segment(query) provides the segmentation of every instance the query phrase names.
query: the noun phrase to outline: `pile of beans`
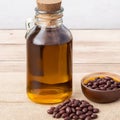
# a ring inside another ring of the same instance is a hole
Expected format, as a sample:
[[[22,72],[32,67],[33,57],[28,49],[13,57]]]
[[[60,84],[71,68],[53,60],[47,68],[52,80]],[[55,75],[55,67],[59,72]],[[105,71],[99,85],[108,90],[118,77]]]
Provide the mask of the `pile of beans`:
[[[108,76],[102,78],[98,77],[94,79],[96,80],[90,81],[86,84],[85,85],[90,88],[93,89],[105,91],[106,90],[115,90],[120,89],[120,82],[117,82],[113,80],[114,79]]]
[[[68,100],[67,100],[59,105],[55,107],[50,107],[52,108],[48,109],[47,113],[53,115],[54,118],[63,118],[65,120],[89,120],[96,119],[98,117],[97,113],[99,113],[99,109],[93,107],[93,105],[92,105],[86,101],[84,100],[70,99]]]

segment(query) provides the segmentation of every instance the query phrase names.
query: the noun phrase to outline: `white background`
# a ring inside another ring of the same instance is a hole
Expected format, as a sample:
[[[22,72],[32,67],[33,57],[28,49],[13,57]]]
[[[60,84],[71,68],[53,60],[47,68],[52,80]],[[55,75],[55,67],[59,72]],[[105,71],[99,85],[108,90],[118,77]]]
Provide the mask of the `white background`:
[[[63,5],[65,9],[64,16],[64,24],[68,27],[74,29],[120,29],[120,0],[63,0]],[[0,0],[0,29],[24,29],[25,27],[24,22],[25,24],[25,19],[29,17],[33,17],[34,15],[34,9],[36,6],[36,0]]]

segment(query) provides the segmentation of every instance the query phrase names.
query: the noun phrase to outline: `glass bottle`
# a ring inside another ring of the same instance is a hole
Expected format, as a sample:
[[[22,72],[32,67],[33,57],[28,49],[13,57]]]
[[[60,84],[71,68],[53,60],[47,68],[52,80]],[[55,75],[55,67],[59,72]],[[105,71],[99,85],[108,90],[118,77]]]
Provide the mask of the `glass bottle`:
[[[71,33],[63,24],[62,20],[63,12],[63,7],[59,10],[50,12],[44,11],[42,11],[37,8],[36,9],[36,14],[34,22],[34,26],[28,31],[27,32],[26,36],[27,42],[27,94],[28,96],[33,102],[46,104],[57,103],[61,102],[65,100],[71,96],[72,92],[72,37]],[[29,27],[30,23],[27,23],[28,27]]]

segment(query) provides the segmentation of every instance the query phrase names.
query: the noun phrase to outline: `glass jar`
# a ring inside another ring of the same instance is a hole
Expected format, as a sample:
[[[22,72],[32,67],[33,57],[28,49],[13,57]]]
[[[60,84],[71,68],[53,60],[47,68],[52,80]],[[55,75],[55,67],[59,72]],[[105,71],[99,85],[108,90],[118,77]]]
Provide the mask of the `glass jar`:
[[[72,93],[72,38],[73,40],[71,33],[63,24],[62,20],[63,12],[63,8],[60,9],[62,10],[51,12],[41,11],[36,8],[36,15],[34,21],[34,25],[32,28],[28,27],[31,26],[31,22],[27,22],[27,29],[28,29],[26,34],[27,44],[27,94],[28,96],[33,102],[47,104],[54,103],[58,103],[63,101],[70,97]]]

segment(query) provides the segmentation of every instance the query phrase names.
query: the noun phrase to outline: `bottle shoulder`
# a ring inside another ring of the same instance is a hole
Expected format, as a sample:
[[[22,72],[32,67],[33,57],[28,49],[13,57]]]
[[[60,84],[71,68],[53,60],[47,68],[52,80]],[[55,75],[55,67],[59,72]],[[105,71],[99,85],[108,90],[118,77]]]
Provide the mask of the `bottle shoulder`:
[[[72,41],[73,38],[71,33],[69,29],[68,29],[63,25],[60,26],[55,28],[42,28],[38,26],[36,26],[32,29],[30,31],[27,36],[27,42],[32,42],[33,44],[40,45],[51,45],[58,44],[62,44]]]

